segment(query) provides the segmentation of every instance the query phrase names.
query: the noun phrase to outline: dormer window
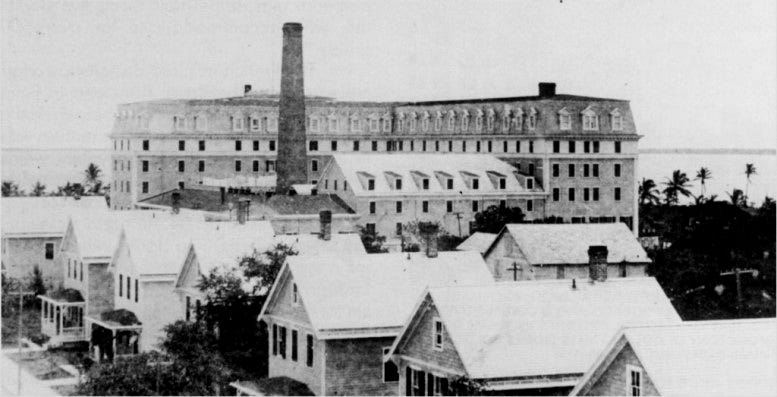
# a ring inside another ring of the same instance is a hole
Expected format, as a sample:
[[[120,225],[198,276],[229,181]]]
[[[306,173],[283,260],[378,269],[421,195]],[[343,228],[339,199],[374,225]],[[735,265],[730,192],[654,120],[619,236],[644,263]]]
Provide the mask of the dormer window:
[[[570,130],[571,128],[571,116],[569,112],[566,108],[562,108],[558,113],[559,119],[559,126],[560,130]]]
[[[533,131],[536,127],[537,117],[537,113],[536,109],[532,108],[529,114],[528,123],[528,128]]]
[[[360,119],[356,116],[352,116],[350,120],[350,128],[351,132],[360,132],[361,130],[361,126]]]
[[[400,113],[398,116],[397,124],[397,131],[399,132],[403,132],[404,130],[404,124],[405,120],[404,119],[404,115]]]
[[[587,107],[582,113],[583,129],[588,131],[597,130],[599,129],[598,124],[598,116],[593,110],[591,106]]]
[[[390,132],[391,130],[391,116],[389,115],[385,115],[382,119],[382,126],[383,132]]]
[[[495,189],[504,190],[506,189],[506,175],[495,171],[487,171],[487,175]]]
[[[513,115],[512,121],[514,129],[519,132],[522,128],[523,120],[523,114],[522,109],[518,108]]]
[[[261,131],[261,120],[259,116],[257,115],[251,115],[250,120],[250,128],[252,132],[257,132]]]
[[[478,111],[478,113],[476,117],[475,124],[476,131],[481,131],[483,127],[483,115],[481,111]]]
[[[502,130],[503,132],[507,132],[509,130],[510,126],[510,119],[508,114],[504,114],[502,117]]]
[[[435,131],[440,131],[442,128],[442,122],[443,117],[441,113],[437,111],[434,124]]]
[[[465,132],[469,130],[469,124],[470,116],[468,112],[464,111],[461,116],[461,127],[462,131],[466,131]]]
[[[232,116],[232,130],[235,131],[243,131],[245,127],[244,124],[244,120],[243,116],[239,114],[236,114]]]
[[[175,116],[174,118],[175,130],[178,131],[183,131],[187,128],[185,128],[185,124],[186,120],[185,117],[179,116]]]
[[[455,126],[455,112],[451,111],[449,111],[447,115],[447,130],[449,131],[453,131]]]
[[[369,120],[369,124],[370,132],[376,133],[374,132],[379,132],[380,122],[378,118],[372,118]]]
[[[203,114],[201,114],[194,117],[194,129],[201,132],[207,130],[207,116]]]
[[[294,306],[298,306],[299,304],[299,297],[298,288],[296,283],[293,283],[292,288],[292,303]]]
[[[422,130],[426,132],[429,128],[429,115],[428,113],[424,113],[422,120]]]
[[[616,108],[610,113],[612,130],[615,131],[622,131],[623,127],[623,118],[619,110],[619,109]]]
[[[489,131],[493,131],[494,127],[495,115],[493,110],[489,109],[488,111],[486,124],[488,132]]]
[[[479,190],[479,179],[478,175],[465,171],[460,171],[460,173],[465,183],[469,189],[474,190]]]
[[[357,176],[362,186],[362,188],[371,191],[375,190],[375,176],[363,171],[357,172]]]
[[[339,128],[339,121],[336,115],[333,115],[329,117],[328,122],[328,131],[331,132],[338,132]]]
[[[415,113],[411,113],[410,117],[409,118],[409,131],[417,131],[417,116]]]
[[[396,173],[392,172],[384,172],[385,176],[389,186],[393,189],[396,190],[402,190],[402,176]]]
[[[373,191],[371,190],[375,190],[375,180],[373,179],[369,179],[368,182],[368,190]]]
[[[317,117],[314,116],[310,117],[310,126],[311,132],[319,132],[320,126],[320,121],[318,117]]]
[[[278,117],[273,116],[268,119],[268,128],[269,132],[273,132],[273,133],[278,131]]]
[[[453,180],[453,176],[445,172],[440,171],[436,171],[435,174],[441,186],[446,190],[453,190],[454,186]]]

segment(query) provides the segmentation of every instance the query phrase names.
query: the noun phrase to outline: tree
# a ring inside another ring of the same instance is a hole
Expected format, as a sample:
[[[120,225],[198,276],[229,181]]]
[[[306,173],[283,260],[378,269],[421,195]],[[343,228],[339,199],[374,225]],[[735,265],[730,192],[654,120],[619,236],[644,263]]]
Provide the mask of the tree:
[[[659,199],[657,186],[653,179],[649,179],[643,178],[639,186],[639,201],[641,205],[650,204],[659,204]]]
[[[187,381],[186,389],[176,394],[211,395],[218,394],[219,390],[223,391],[227,388],[232,372],[226,364],[218,348],[218,341],[212,330],[205,326],[203,322],[188,322],[180,321],[167,325],[164,329],[166,335],[160,345],[164,352],[168,354],[173,360],[174,366],[178,371],[178,375]]]
[[[757,174],[757,172],[756,168],[753,163],[747,163],[746,166],[745,170],[746,180],[746,187],[744,195],[745,204],[747,204],[747,201],[749,198],[748,194],[752,176]]]
[[[362,243],[365,249],[369,253],[384,253],[389,252],[387,248],[383,247],[383,243],[384,245],[387,237],[380,235],[375,231],[366,229],[368,228],[359,227],[359,232]]]
[[[735,189],[730,193],[728,193],[729,198],[732,205],[740,207],[746,207],[746,197],[743,193],[741,189]]]
[[[33,185],[31,193],[32,196],[40,197],[41,196],[45,193],[46,186],[40,183],[42,182],[38,181]]]
[[[519,207],[507,208],[509,207],[490,206],[482,212],[475,213],[474,229],[475,231],[488,233],[499,233],[506,224],[513,223],[523,223],[525,216]]]
[[[5,180],[7,181],[2,181],[2,197],[10,197],[21,196],[25,193],[19,189],[19,185],[9,180]]]
[[[100,177],[103,171],[96,164],[90,163],[84,171],[85,175],[85,184],[89,189],[91,193],[95,194],[99,193],[100,188],[102,184]]]
[[[701,167],[697,172],[695,180],[699,180],[701,184],[700,189],[701,193],[700,194],[701,197],[704,197],[706,193],[706,186],[705,181],[712,179],[712,174],[709,169],[705,167]]]
[[[298,255],[298,252],[290,246],[282,243],[278,243],[272,248],[261,253],[255,250],[250,256],[245,256],[239,261],[239,266],[243,271],[243,276],[248,280],[257,280],[259,283],[253,283],[253,293],[256,294],[263,289],[269,289],[274,282],[281,268],[285,263],[288,256]]]
[[[663,191],[666,204],[671,205],[679,203],[679,195],[686,197],[691,195],[689,188],[689,179],[685,173],[679,170],[674,170],[671,179],[667,179],[664,183],[665,187]]]
[[[42,274],[40,270],[38,265],[35,265],[32,270],[30,282],[29,289],[33,292],[34,296],[45,295],[46,293],[46,289]]]

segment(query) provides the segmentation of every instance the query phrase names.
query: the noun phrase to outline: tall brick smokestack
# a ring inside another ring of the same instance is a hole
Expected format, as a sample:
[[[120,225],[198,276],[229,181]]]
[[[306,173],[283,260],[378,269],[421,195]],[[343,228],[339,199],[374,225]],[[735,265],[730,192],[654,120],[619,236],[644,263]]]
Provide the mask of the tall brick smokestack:
[[[307,184],[305,112],[302,45],[302,25],[298,23],[284,23],[283,30],[282,64],[279,115],[278,150],[276,172],[277,177],[276,188],[276,194],[287,194],[292,184]]]

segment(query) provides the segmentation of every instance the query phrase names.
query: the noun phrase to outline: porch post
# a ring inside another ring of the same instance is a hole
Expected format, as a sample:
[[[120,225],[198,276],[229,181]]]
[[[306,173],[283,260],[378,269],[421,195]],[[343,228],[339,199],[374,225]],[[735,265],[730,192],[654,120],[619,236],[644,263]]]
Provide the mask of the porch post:
[[[63,326],[64,310],[65,310],[67,306],[60,306],[60,308],[58,314],[57,319],[59,326],[57,330],[57,335],[59,335],[63,330]]]
[[[114,363],[117,356],[118,356],[116,348],[116,331],[115,329],[111,329],[113,351]]]

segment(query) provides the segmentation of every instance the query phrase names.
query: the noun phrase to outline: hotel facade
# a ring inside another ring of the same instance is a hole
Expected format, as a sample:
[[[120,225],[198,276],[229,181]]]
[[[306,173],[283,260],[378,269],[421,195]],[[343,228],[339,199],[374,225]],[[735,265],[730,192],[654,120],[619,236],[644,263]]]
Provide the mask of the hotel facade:
[[[308,182],[323,188],[320,178],[334,153],[490,154],[508,163],[534,184],[535,196],[521,208],[532,219],[555,218],[556,222],[575,223],[622,222],[637,231],[637,194],[636,173],[639,139],[628,101],[561,94],[557,94],[555,83],[540,83],[537,96],[420,102],[351,102],[308,96],[305,101],[306,170]],[[246,84],[243,96],[219,99],[165,100],[139,102],[119,105],[111,137],[113,144],[111,194],[111,209],[131,209],[139,201],[177,188],[195,188],[213,183],[243,188],[274,174],[278,148],[279,96],[254,91]]]

